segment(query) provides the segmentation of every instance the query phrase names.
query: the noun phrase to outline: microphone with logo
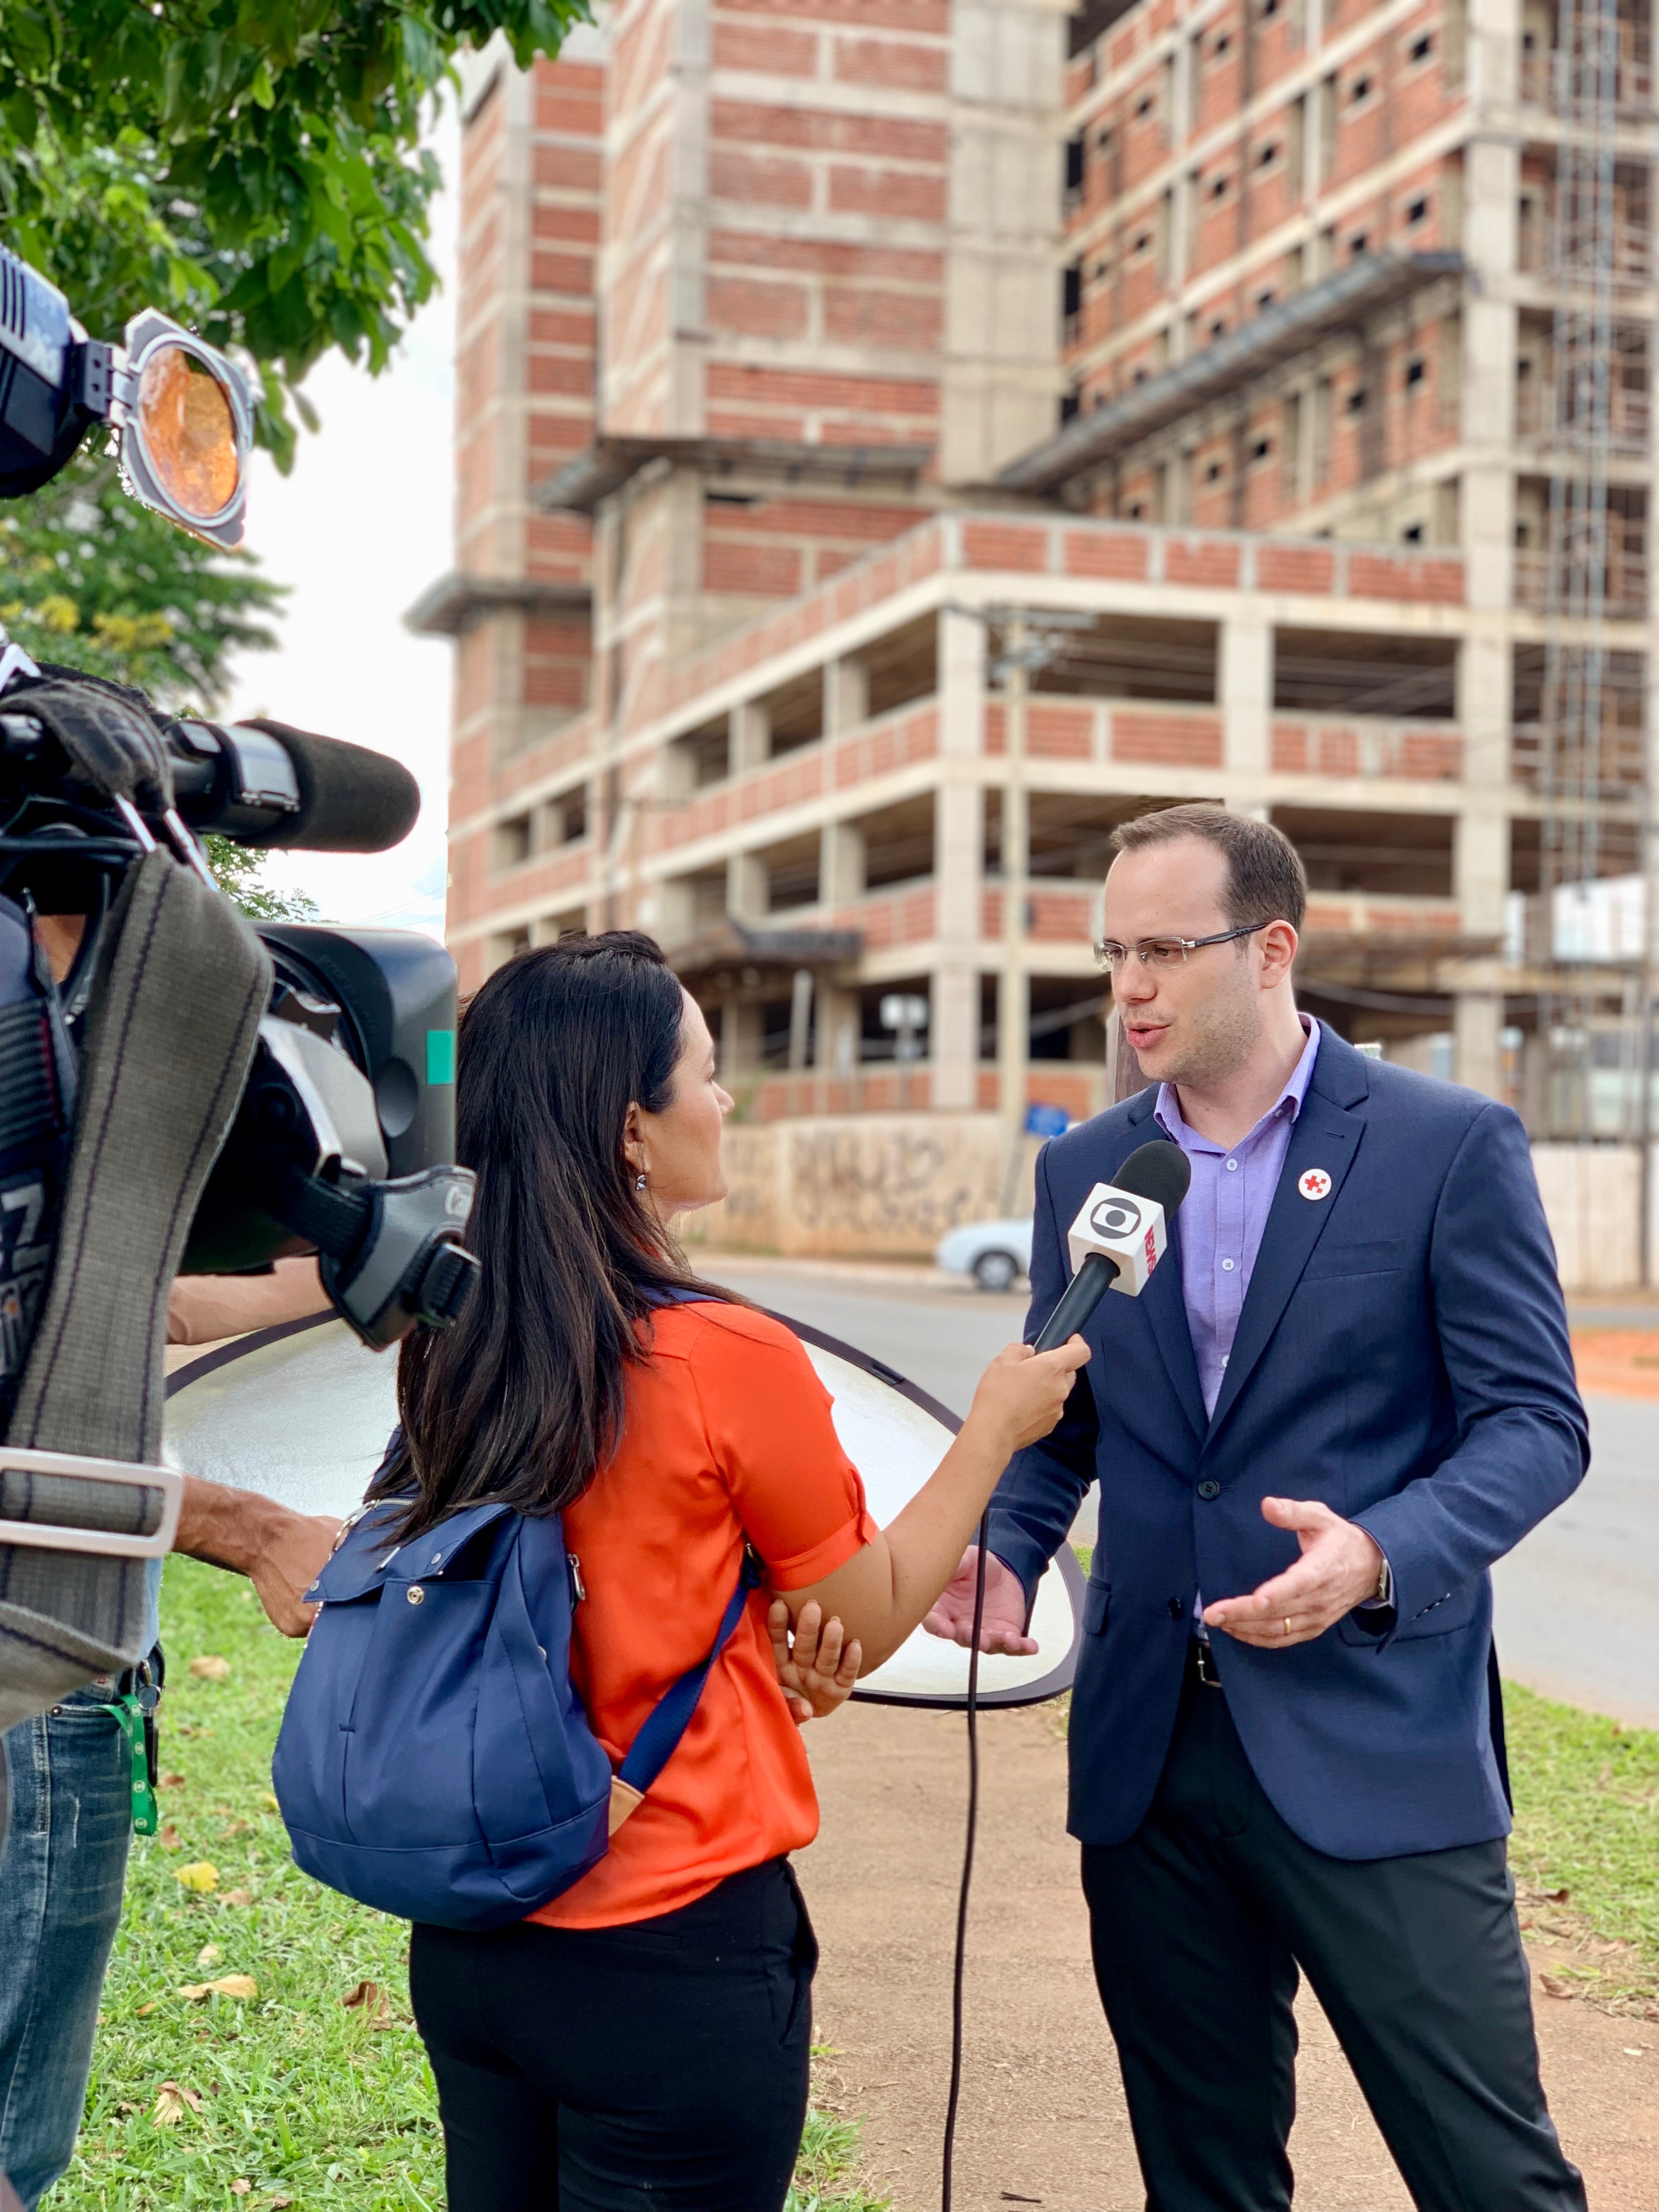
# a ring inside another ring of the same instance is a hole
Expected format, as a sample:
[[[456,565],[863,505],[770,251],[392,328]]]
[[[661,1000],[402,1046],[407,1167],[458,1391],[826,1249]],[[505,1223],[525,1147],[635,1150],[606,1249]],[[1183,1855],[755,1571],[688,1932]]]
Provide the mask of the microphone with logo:
[[[1109,1289],[1134,1297],[1140,1292],[1166,1249],[1168,1224],[1184,1198],[1190,1182],[1190,1166],[1185,1153],[1174,1142],[1161,1139],[1141,1146],[1121,1164],[1115,1184],[1097,1184],[1090,1192],[1067,1233],[1073,1279],[1034,1343],[1038,1353],[1058,1347],[1084,1327]]]

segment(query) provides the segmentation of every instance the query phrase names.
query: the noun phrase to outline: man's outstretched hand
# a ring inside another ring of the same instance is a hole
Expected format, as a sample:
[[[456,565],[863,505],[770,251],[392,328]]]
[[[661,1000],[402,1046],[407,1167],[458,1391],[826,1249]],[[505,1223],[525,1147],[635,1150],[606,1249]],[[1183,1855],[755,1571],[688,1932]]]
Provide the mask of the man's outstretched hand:
[[[1268,1498],[1261,1504],[1262,1516],[1275,1527],[1296,1531],[1302,1555],[1289,1569],[1259,1586],[1253,1594],[1206,1606],[1205,1624],[1260,1648],[1282,1648],[1313,1640],[1358,1605],[1375,1595],[1384,1555],[1364,1529],[1340,1517],[1323,1503]]]
[[[988,1554],[980,1645],[981,1651],[1025,1656],[1038,1651],[1037,1641],[1025,1632],[1026,1596],[1018,1577],[1000,1558]],[[945,1590],[921,1623],[928,1633],[967,1648],[971,1643],[978,1547],[969,1546]]]

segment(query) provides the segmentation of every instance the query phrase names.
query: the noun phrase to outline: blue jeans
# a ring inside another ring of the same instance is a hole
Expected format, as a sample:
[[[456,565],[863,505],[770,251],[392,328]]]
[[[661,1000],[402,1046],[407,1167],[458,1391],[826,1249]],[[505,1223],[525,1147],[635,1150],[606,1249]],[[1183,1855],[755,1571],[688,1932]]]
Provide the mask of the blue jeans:
[[[120,1912],[132,1817],[131,1755],[126,1737],[113,1717],[95,1708],[113,1695],[114,1684],[94,1684],[70,1694],[52,1711],[15,1725],[3,1739],[9,1783],[10,1827],[0,1860],[0,2166],[29,2211],[68,2166],[82,2120],[101,1987]]]

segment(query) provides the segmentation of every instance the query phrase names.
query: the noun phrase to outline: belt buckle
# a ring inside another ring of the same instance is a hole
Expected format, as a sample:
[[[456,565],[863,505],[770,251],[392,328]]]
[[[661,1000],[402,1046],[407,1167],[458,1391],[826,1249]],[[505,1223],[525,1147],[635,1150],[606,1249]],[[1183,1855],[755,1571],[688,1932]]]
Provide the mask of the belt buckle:
[[[1207,1640],[1194,1638],[1195,1668],[1198,1678],[1206,1686],[1222,1687],[1220,1674],[1217,1668],[1212,1646]]]

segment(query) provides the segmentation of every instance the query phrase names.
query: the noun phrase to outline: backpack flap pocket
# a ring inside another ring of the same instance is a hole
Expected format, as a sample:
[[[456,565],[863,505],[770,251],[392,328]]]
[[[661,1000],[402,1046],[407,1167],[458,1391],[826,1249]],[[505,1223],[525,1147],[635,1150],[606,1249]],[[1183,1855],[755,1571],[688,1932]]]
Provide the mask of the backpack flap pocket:
[[[463,1558],[477,1537],[506,1517],[516,1517],[511,1507],[499,1501],[475,1505],[448,1516],[435,1528],[401,1546],[383,1561],[386,1580],[406,1583],[441,1580],[452,1574],[468,1579],[480,1570],[477,1553],[470,1561]]]

